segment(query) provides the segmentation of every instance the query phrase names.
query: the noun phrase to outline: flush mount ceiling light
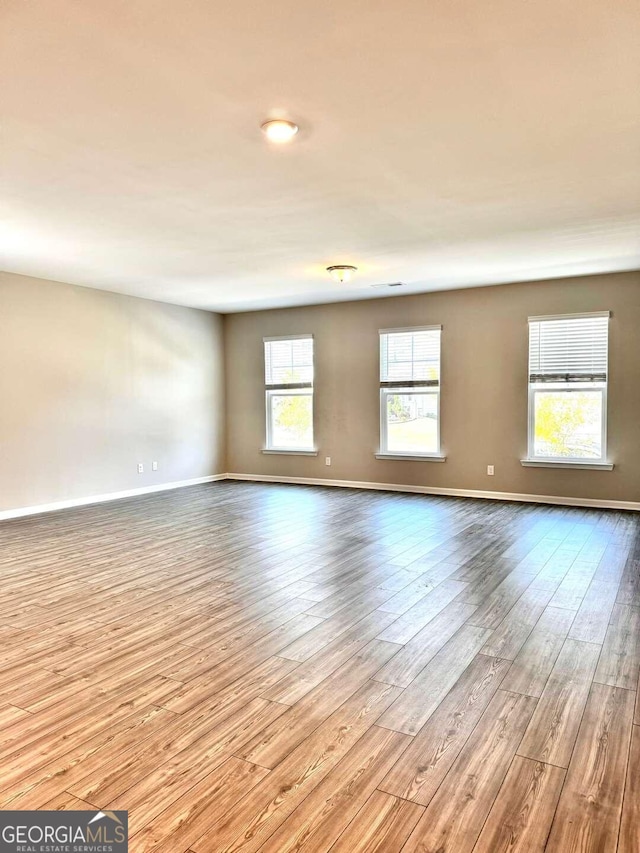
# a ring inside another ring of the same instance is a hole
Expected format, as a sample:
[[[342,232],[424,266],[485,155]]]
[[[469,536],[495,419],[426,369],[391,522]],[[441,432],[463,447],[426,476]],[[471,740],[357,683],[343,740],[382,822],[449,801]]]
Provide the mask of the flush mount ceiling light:
[[[357,270],[357,267],[350,265],[333,265],[326,268],[327,270],[334,280],[341,284],[349,282]]]
[[[261,125],[261,129],[271,142],[282,143],[290,141],[297,133],[299,128],[296,124],[290,121],[282,119],[267,120]]]

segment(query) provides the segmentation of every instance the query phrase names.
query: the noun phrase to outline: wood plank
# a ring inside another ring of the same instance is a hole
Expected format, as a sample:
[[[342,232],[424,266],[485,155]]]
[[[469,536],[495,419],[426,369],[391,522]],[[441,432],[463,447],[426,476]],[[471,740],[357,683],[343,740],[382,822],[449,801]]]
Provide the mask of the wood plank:
[[[347,828],[330,849],[331,853],[386,853],[399,853],[424,811],[422,807],[376,790],[367,801]]]
[[[479,853],[543,853],[564,781],[565,771],[560,768],[516,756],[513,761],[473,851]]]
[[[616,604],[613,609],[594,680],[602,684],[634,690],[638,689],[640,669],[640,607]]]
[[[45,801],[58,792],[72,786],[74,782],[105,766],[119,766],[129,760],[132,750],[141,750],[146,740],[175,724],[176,716],[162,708],[147,706],[115,723],[99,729],[89,738],[71,745],[58,737],[46,751],[46,761],[42,763],[35,761],[33,754],[28,752],[19,760],[14,760],[5,765],[1,785],[1,798],[7,808],[18,809],[41,809]]]
[[[75,797],[63,791],[57,794],[52,798],[43,804],[42,809],[45,810],[82,811],[93,810],[94,807],[90,804]]]
[[[520,756],[566,768],[569,763],[601,648],[594,644],[567,639],[558,657],[518,752]]]
[[[373,726],[355,745],[342,760],[260,848],[261,853],[296,853],[300,851],[315,851],[329,848],[356,815],[374,791],[377,784],[401,755],[410,740],[408,736]]]
[[[47,763],[53,751],[68,750],[68,743],[61,736],[80,743],[105,730],[133,717],[142,709],[149,706],[147,700],[131,699],[121,695],[99,703],[78,691],[78,703],[69,702],[67,706],[58,709],[58,713],[54,715],[33,715],[29,718],[15,722],[4,730],[5,745],[2,756],[5,767],[9,766],[12,772],[16,766],[19,772],[27,763],[25,759],[28,756],[30,762]],[[4,787],[5,779],[4,774],[0,781],[0,787]]]
[[[625,567],[621,580],[618,592],[617,599],[617,603],[636,606],[640,606],[640,559],[630,559]]]
[[[595,573],[597,567],[597,563],[581,562],[576,561],[558,587],[549,603],[553,607],[578,611]]]
[[[354,589],[347,586],[334,595],[308,609],[310,615],[324,619],[335,616],[344,610],[348,613],[355,607],[359,609],[363,608],[370,612],[380,607],[394,595],[393,591],[376,588],[366,588],[365,583],[357,583]]]
[[[470,622],[476,626],[493,629],[497,628],[508,613],[532,583],[535,577],[531,574],[521,574],[514,571],[510,573],[492,593],[486,597],[474,614]],[[466,591],[461,594],[461,599],[466,601],[468,597]]]
[[[598,684],[593,684],[578,737],[547,845],[547,853],[598,853],[615,849],[619,830],[633,718],[633,695],[631,691]]]
[[[476,610],[476,606],[458,602],[453,602],[447,606],[421,630],[400,650],[391,659],[374,677],[376,680],[402,687],[407,687]]]
[[[138,752],[131,753],[117,765],[110,763],[107,751],[105,764],[94,765],[90,774],[82,777],[82,768],[78,768],[78,779],[66,787],[70,792],[103,808],[119,809],[139,806],[138,819],[144,805],[145,816],[157,812],[170,795],[181,796],[183,785],[193,785],[218,766],[257,731],[284,711],[284,707],[259,699],[253,699],[239,710],[218,720],[208,711],[176,719],[170,728],[162,730],[147,740]]]
[[[365,647],[303,698],[254,735],[236,754],[247,761],[269,768],[275,767],[313,730],[368,681],[381,665],[396,654],[398,646],[374,639]]]
[[[352,628],[321,649],[278,681],[262,692],[262,697],[289,705],[294,705],[368,645],[379,632],[380,625],[386,622],[388,615],[375,612],[360,621]],[[388,649],[390,654],[392,650],[399,651],[401,646],[386,643],[380,647]]]
[[[504,779],[519,742],[533,712],[537,700],[520,694],[507,693],[499,690],[493,698],[469,740],[456,760],[403,848],[403,853],[418,851],[437,851],[441,853],[465,853],[472,850]]]
[[[273,655],[277,655],[280,650],[321,623],[321,619],[303,612],[283,624],[283,625],[257,640],[251,645],[238,651],[229,657],[221,661],[218,654],[206,651],[193,651],[189,658],[174,667],[167,667],[163,673],[179,681],[187,681],[206,674],[216,678],[221,687],[225,686],[245,674],[254,667]]]
[[[428,805],[489,704],[509,667],[509,662],[478,654],[410,745],[404,754],[378,787],[383,791],[424,805]]]
[[[437,587],[437,583],[426,575],[421,575],[401,590],[390,597],[384,602],[379,605],[379,609],[385,612],[397,615],[405,613],[422,600]]]
[[[503,689],[540,698],[570,629],[574,616],[572,611],[549,607],[545,611],[515,659],[503,683]]]
[[[624,800],[618,846],[618,853],[636,853],[640,848],[640,727],[633,725],[632,730],[631,747],[628,762]]]
[[[398,688],[376,682],[370,682],[319,727],[274,770],[216,824],[207,835],[191,846],[198,853],[230,853],[234,851],[249,853],[258,849],[266,840],[319,784],[373,724],[380,714],[398,695]]]
[[[531,632],[542,615],[549,601],[551,594],[548,590],[529,587],[521,596],[504,618],[497,626],[483,648],[481,653],[511,660],[515,659]],[[471,617],[469,621],[473,622],[475,618]]]
[[[5,727],[15,720],[29,717],[29,713],[27,710],[8,704],[0,707],[0,727]]]
[[[611,613],[616,599],[619,583],[610,581],[602,581],[594,579],[590,585],[579,608],[569,634],[571,639],[600,644],[604,642]]]
[[[383,613],[377,610],[370,612],[368,606],[354,607],[326,619],[317,626],[278,652],[278,656],[297,662],[304,662],[324,649],[337,643],[340,639],[344,642],[356,637],[374,638],[376,633],[370,633],[370,628],[375,628],[377,632],[382,631],[396,619],[395,615]]]
[[[467,584],[458,581],[446,580],[437,586],[420,601],[397,618],[384,630],[379,635],[379,639],[403,644],[407,643],[446,607],[466,588]]]
[[[218,707],[224,704],[231,705],[238,705],[260,696],[298,666],[295,662],[275,656],[266,659],[244,674],[241,678],[222,688],[216,678],[206,675],[192,680],[181,686],[179,690],[159,703],[163,707],[175,713],[181,714],[192,710],[197,707],[212,704]]]
[[[464,625],[435,656],[380,719],[380,725],[398,731],[413,735],[421,729],[486,641],[491,632],[487,629]]]
[[[153,821],[135,833],[130,832],[132,848],[139,853],[145,853],[152,850],[156,853],[174,853],[202,837],[234,805],[270,772],[266,769],[234,757],[230,757],[216,770],[206,776],[175,801]]]

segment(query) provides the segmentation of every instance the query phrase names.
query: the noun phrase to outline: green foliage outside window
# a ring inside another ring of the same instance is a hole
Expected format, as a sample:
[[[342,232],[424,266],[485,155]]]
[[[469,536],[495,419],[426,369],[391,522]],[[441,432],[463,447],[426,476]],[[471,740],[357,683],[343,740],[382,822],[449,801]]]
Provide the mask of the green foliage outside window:
[[[311,432],[312,426],[312,416],[311,397],[307,395],[286,394],[278,397],[276,420],[279,428],[283,429],[300,438]],[[289,383],[295,383],[301,381],[298,372],[292,369],[285,374],[283,381]]]
[[[536,394],[535,419],[535,439],[538,452],[552,457],[599,456],[600,400],[599,395],[586,392],[558,393],[548,392]],[[594,429],[599,433],[594,435]]]

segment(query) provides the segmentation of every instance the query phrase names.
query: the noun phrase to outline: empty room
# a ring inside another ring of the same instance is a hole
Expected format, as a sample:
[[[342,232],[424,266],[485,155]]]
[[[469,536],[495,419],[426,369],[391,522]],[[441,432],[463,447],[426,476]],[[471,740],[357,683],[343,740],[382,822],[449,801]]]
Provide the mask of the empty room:
[[[640,6],[631,0],[491,1],[231,0],[4,0],[0,16],[0,853],[640,853]]]

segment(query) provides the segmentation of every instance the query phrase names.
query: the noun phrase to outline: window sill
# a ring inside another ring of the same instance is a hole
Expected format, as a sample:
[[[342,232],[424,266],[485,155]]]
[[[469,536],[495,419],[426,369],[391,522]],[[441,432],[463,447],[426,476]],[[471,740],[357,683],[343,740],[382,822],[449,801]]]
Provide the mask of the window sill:
[[[611,471],[615,466],[611,463],[590,462],[562,461],[551,461],[526,458],[521,460],[521,465],[525,467],[538,467],[562,469],[602,470]]]
[[[318,450],[304,450],[282,449],[262,449],[262,454],[269,455],[285,455],[308,456],[318,457]]]
[[[428,455],[424,454],[420,455],[416,454],[386,453],[379,452],[375,454],[376,459],[383,460],[412,461],[437,462],[446,462],[446,456],[433,454],[434,455]]]

